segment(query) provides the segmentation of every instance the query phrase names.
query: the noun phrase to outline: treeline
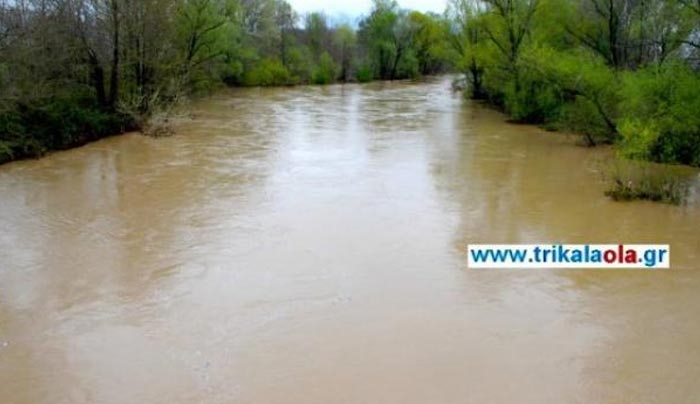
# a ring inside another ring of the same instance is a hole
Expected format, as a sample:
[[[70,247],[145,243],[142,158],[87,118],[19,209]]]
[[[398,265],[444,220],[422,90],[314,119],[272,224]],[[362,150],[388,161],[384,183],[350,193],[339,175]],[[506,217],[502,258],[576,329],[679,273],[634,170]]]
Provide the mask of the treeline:
[[[356,28],[347,24],[332,24],[327,16],[320,12],[299,16],[285,0],[0,0],[0,162],[18,158],[40,155],[49,150],[72,147],[103,136],[135,128],[159,106],[168,105],[184,96],[209,90],[221,84],[251,86],[285,85],[408,78],[445,71],[451,50],[447,39],[451,25],[443,16],[402,10],[394,1],[378,0]]]
[[[375,0],[371,10],[354,25],[334,23],[322,12],[298,15],[285,0],[0,0],[0,162],[78,145],[103,136],[139,127],[154,110],[195,93],[205,92],[224,84],[234,86],[261,86],[401,79],[438,73],[452,69],[464,73],[469,94],[504,109],[514,120],[582,133],[589,144],[615,143],[624,156],[645,160],[700,166],[700,0],[449,0],[447,10],[441,15],[404,10],[394,0]]]
[[[582,133],[589,144],[616,143],[623,156],[652,161],[700,166],[700,0],[451,0],[446,14],[453,23],[451,42],[460,54],[456,65],[466,76],[471,97],[487,100],[504,109],[516,121],[540,124]]]

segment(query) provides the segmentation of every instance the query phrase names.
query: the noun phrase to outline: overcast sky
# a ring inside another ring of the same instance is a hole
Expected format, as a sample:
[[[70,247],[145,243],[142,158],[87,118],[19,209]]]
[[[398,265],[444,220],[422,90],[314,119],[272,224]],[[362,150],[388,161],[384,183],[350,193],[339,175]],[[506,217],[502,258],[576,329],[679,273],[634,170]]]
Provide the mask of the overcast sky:
[[[353,19],[361,15],[368,13],[371,8],[372,0],[287,0],[300,15],[313,11],[323,11],[331,17],[335,17],[344,16]],[[446,0],[398,0],[400,7],[424,12],[427,11],[442,13],[446,6]]]

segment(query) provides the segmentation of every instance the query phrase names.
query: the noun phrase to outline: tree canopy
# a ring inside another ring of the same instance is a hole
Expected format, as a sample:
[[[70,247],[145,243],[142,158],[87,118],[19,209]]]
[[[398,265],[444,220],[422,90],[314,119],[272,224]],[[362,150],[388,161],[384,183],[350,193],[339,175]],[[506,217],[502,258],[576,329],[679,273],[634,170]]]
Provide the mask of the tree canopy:
[[[580,132],[589,144],[618,143],[624,155],[664,162],[700,165],[700,129],[696,116],[700,86],[698,56],[700,52],[700,6],[696,0],[450,0],[444,14],[423,13],[402,8],[395,0],[376,0],[355,25],[336,24],[323,11],[300,15],[284,0],[0,0],[0,161],[41,154],[48,150],[70,147],[112,133],[134,128],[157,107],[221,86],[262,86],[405,79],[451,71],[464,74],[470,95],[504,109],[514,120]]]

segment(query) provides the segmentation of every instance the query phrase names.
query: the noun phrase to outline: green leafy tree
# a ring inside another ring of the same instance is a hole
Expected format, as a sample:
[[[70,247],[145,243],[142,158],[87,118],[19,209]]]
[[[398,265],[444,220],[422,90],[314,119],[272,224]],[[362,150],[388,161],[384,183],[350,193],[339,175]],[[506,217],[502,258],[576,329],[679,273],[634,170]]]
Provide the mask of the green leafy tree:
[[[520,92],[519,62],[522,48],[532,28],[535,15],[539,4],[539,0],[484,0],[489,7],[487,13],[487,20],[483,27],[485,33],[500,52],[505,60],[505,67],[512,77],[515,91]]]
[[[451,24],[447,37],[456,54],[454,63],[458,70],[464,73],[468,81],[471,98],[480,99],[486,98],[487,94],[483,83],[486,64],[484,58],[485,50],[488,45],[486,33],[483,26],[484,22],[485,4],[479,0],[449,0],[447,14]]]
[[[412,33],[412,28],[407,18],[406,12],[399,10],[398,5],[395,1],[383,0],[375,0],[371,14],[360,22],[359,39],[362,45],[366,50],[366,56],[374,71],[374,78],[391,80],[399,78],[397,74],[399,65],[409,47]]]
[[[313,82],[316,84],[328,84],[335,81],[337,76],[337,68],[335,63],[329,53],[325,52],[320,56],[318,66],[315,71],[313,77]]]
[[[409,22],[413,30],[411,47],[413,50],[418,63],[418,69],[421,75],[427,75],[436,74],[446,70],[450,57],[450,50],[447,38],[449,27],[448,22],[436,14],[424,14],[413,10],[408,16]]]
[[[328,24],[327,17],[322,12],[314,12],[307,15],[305,19],[305,28],[308,45],[312,53],[314,60],[318,61],[321,54],[329,50],[330,46],[329,42],[330,36],[330,30]]]
[[[333,37],[333,44],[337,54],[340,67],[340,71],[339,76],[341,81],[348,81],[351,79],[351,75],[357,49],[357,40],[355,32],[347,23],[339,26],[334,30]]]
[[[230,0],[185,0],[181,5],[178,12],[178,34],[182,43],[183,59],[182,67],[185,79],[190,81],[195,88],[199,86],[206,86],[208,82],[220,78],[221,72],[233,52],[234,39],[237,33],[237,28],[234,18],[237,11],[237,3]]]

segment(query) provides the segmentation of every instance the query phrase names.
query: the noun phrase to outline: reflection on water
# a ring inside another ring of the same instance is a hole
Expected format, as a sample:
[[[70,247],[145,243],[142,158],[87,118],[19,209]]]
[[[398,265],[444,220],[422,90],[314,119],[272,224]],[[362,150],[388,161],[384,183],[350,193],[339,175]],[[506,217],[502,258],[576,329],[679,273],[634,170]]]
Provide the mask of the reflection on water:
[[[419,84],[399,83],[227,91],[197,104],[194,119],[181,125],[176,136],[155,140],[131,133],[38,160],[0,166],[0,401],[11,403],[140,403],[144,402],[273,403],[408,403],[519,402],[690,403],[697,399],[700,370],[700,278],[698,274],[700,211],[696,205],[677,207],[648,203],[613,203],[602,196],[601,169],[609,153],[575,146],[576,138],[505,123],[502,115],[452,95],[446,78]],[[466,245],[471,242],[670,243],[672,271],[478,271],[466,269]]]

